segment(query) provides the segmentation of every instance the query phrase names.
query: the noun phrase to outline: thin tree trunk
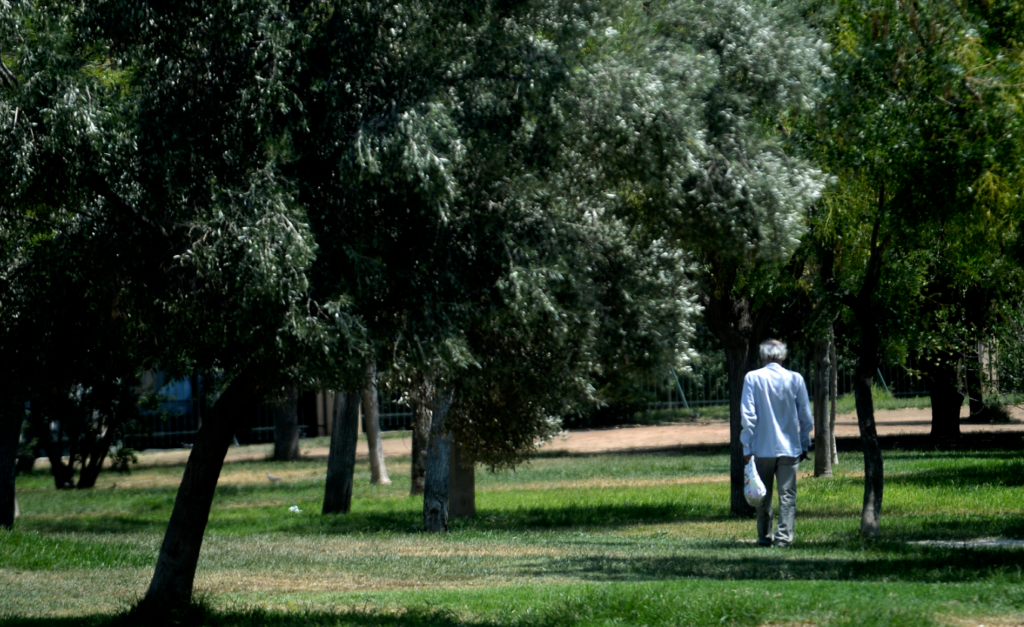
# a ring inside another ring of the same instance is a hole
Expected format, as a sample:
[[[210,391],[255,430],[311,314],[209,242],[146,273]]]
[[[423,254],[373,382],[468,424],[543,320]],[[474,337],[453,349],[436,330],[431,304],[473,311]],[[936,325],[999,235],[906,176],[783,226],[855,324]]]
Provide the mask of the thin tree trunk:
[[[832,365],[830,380],[830,411],[829,422],[830,444],[829,450],[831,459],[831,466],[838,465],[839,461],[836,442],[836,433],[835,426],[837,410],[838,388],[838,367],[837,352],[834,328],[830,326],[830,361]]]
[[[379,417],[379,404],[376,365],[371,362],[367,368],[367,386],[362,394],[363,426],[367,437],[371,475],[371,484],[378,485],[392,485],[386,468],[382,445],[381,433]]]
[[[248,372],[242,372],[221,394],[197,433],[194,446],[189,456],[158,558],[153,577],[142,604],[156,613],[191,602],[194,579],[204,535],[223,462],[241,415],[240,409],[252,400],[253,396],[259,396],[257,387]]]
[[[448,531],[449,507],[449,483],[451,434],[444,432],[444,419],[448,409],[449,402],[447,398],[438,395],[431,423],[429,440],[427,446],[427,459],[424,492],[423,516],[424,520],[424,530],[428,532]]]
[[[725,350],[729,389],[730,441],[730,479],[731,511],[735,516],[752,517],[756,511],[746,500],[743,494],[744,474],[743,448],[739,437],[742,429],[741,420],[741,410],[742,388],[745,376],[747,372],[748,348],[727,347]]]
[[[278,461],[292,461],[300,458],[299,449],[299,438],[300,432],[298,414],[298,389],[294,387],[288,389],[285,398],[273,407],[274,417],[274,426],[275,434],[273,460]]]
[[[883,497],[884,477],[882,455],[875,422],[872,393],[873,378],[878,366],[879,337],[874,320],[869,314],[858,316],[861,320],[861,340],[857,371],[854,381],[855,402],[864,456],[865,482],[861,522],[861,534],[870,537],[877,537],[880,533],[880,521]]]
[[[970,408],[970,416],[976,416],[982,412],[984,408],[983,389],[981,371],[981,357],[979,347],[976,343],[974,347],[964,355],[965,379],[965,386]]]
[[[114,433],[113,429],[108,428],[106,432],[93,447],[89,454],[87,463],[83,454],[83,461],[77,485],[77,489],[86,489],[94,487],[102,468],[103,463],[111,446]]]
[[[63,450],[62,444],[63,434],[63,421],[56,421],[58,425],[58,431],[56,441],[54,440],[50,426],[51,422],[47,417],[51,415],[48,411],[40,411],[43,417],[36,426],[36,434],[45,451],[51,467],[51,474],[57,489],[69,489],[74,487],[74,474],[73,467],[64,463],[62,454]]]
[[[17,516],[17,507],[15,477],[20,435],[25,413],[23,406],[19,403],[5,400],[0,412],[0,527],[8,529],[12,528],[14,520]]]
[[[460,518],[472,518],[476,515],[475,502],[475,464],[466,461],[460,444],[456,441],[452,443],[451,450],[449,482],[449,513],[451,517]]]
[[[418,401],[414,407],[414,417],[412,439],[411,484],[410,495],[419,495],[424,493],[427,462],[427,445],[429,441],[432,419],[432,412],[423,401]]]
[[[343,394],[336,394],[334,398],[334,414],[332,424],[325,493],[322,514],[341,513],[349,513],[351,506],[356,446],[358,438],[359,393],[348,392]]]
[[[831,465],[831,447],[832,441],[828,414],[830,393],[831,370],[833,366],[830,361],[831,335],[826,334],[814,342],[815,368],[815,392],[813,405],[815,438],[814,477],[831,477],[833,473]]]
[[[950,444],[955,442],[960,436],[960,411],[965,396],[958,390],[956,366],[950,355],[943,355],[935,365],[929,370],[932,425],[931,436],[940,442]]]

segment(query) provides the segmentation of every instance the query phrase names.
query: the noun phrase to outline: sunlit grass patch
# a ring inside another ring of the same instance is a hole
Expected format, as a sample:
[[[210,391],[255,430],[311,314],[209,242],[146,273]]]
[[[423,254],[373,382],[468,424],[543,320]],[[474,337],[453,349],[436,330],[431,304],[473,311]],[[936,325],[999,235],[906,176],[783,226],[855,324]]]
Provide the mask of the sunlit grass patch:
[[[930,624],[964,612],[998,617],[1020,609],[1020,596],[1008,591],[1024,587],[1024,549],[967,549],[911,544],[916,541],[1024,536],[1024,468],[1017,452],[893,452],[886,452],[887,483],[880,541],[867,542],[858,535],[864,471],[858,455],[844,455],[833,478],[813,479],[806,464],[799,480],[797,542],[787,551],[754,547],[754,522],[729,515],[728,457],[724,454],[563,456],[539,458],[513,472],[477,472],[477,517],[451,520],[451,534],[422,534],[422,500],[408,497],[407,462],[390,465],[393,486],[370,486],[368,464],[358,462],[352,512],[322,517],[324,460],[278,463],[258,460],[228,463],[214,503],[195,585],[213,603],[215,624],[289,625],[305,615],[308,624],[409,624],[441,618],[454,626],[639,624],[703,624],[724,618],[724,624]],[[79,616],[98,611],[100,623],[145,589],[173,503],[181,467],[148,466],[125,477],[101,475],[118,485],[83,491],[56,491],[40,472],[17,478],[23,514],[12,534],[0,535],[0,616]],[[704,600],[717,611],[703,613],[677,600],[683,595]],[[925,601],[935,598],[958,600],[954,607]],[[861,612],[862,603],[877,603],[878,613]],[[877,585],[898,597],[880,596]],[[964,585],[976,592],[965,600]]]

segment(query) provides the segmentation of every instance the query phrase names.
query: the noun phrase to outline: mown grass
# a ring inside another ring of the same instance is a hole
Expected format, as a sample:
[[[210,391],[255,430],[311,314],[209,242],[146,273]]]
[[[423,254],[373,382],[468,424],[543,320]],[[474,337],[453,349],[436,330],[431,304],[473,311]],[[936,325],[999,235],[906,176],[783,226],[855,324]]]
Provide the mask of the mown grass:
[[[727,624],[932,625],[984,619],[984,624],[1015,624],[1024,618],[1024,548],[963,548],[918,542],[1024,537],[1024,459],[1013,451],[887,452],[883,539],[869,543],[858,536],[863,467],[856,455],[844,455],[833,479],[801,478],[796,543],[788,551],[755,548],[753,521],[733,519],[728,512],[728,457],[722,453],[540,458],[514,472],[477,473],[477,518],[453,521],[451,534],[433,535],[420,532],[422,500],[408,497],[408,459],[390,460],[391,486],[370,486],[367,464],[358,465],[352,513],[320,516],[325,462],[237,462],[226,466],[205,540],[196,587],[206,598],[205,622],[220,625],[498,625]],[[143,466],[128,476],[104,474],[94,490],[56,492],[48,475],[40,471],[17,478],[23,516],[11,533],[0,532],[0,623],[15,625],[130,624],[130,617],[117,615],[146,588],[183,468]],[[276,484],[265,479],[268,471],[285,478]]]

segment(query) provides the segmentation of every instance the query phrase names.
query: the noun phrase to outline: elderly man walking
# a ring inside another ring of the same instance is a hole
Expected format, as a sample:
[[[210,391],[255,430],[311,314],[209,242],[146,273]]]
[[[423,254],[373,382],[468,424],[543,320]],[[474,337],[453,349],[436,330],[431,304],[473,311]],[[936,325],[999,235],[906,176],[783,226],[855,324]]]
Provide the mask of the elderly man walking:
[[[741,404],[741,439],[745,463],[753,456],[757,470],[768,492],[757,509],[758,546],[788,547],[793,540],[796,507],[796,479],[799,462],[807,457],[813,424],[807,389],[802,376],[781,366],[787,356],[786,345],[778,340],[768,340],[760,345],[760,356],[764,367],[748,373],[744,381]],[[772,505],[773,479],[777,480],[779,497],[779,514],[777,528],[772,532]]]

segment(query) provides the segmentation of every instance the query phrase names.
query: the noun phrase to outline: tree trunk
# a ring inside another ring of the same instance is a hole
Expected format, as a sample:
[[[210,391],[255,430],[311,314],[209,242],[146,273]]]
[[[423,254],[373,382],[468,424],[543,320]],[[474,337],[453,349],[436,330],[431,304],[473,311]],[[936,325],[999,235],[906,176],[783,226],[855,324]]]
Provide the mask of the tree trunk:
[[[332,424],[325,493],[322,514],[341,513],[349,513],[351,506],[356,446],[358,438],[359,393],[349,392],[342,394],[336,394],[334,398],[334,414]]]
[[[70,410],[58,391],[49,391],[32,399],[30,417],[31,431],[36,438],[50,463],[51,472],[56,489],[69,489],[74,487],[74,473],[73,468],[63,462],[63,422],[59,417]],[[53,424],[57,424],[57,436],[54,440]]]
[[[85,489],[94,487],[102,468],[103,463],[109,451],[114,433],[113,429],[108,428],[105,434],[95,443],[87,458],[83,453],[82,466],[77,485],[77,489]]]
[[[831,336],[830,332],[814,342],[815,372],[815,389],[813,410],[814,416],[815,443],[814,472],[814,477],[831,477],[833,473],[831,463],[831,451],[832,441],[829,416],[829,410],[831,371],[834,365],[830,362]]]
[[[292,461],[300,458],[299,449],[299,438],[300,434],[298,412],[298,389],[294,387],[288,389],[285,398],[274,406],[274,426],[275,434],[273,460],[278,461]]]
[[[877,342],[862,339],[857,373],[854,383],[855,400],[859,427],[864,454],[865,482],[861,523],[861,534],[870,537],[877,537],[880,533],[880,520],[882,505],[884,481],[883,462],[875,421],[871,392],[874,374],[878,367]]]
[[[976,344],[975,347],[964,355],[965,379],[965,386],[970,408],[970,416],[978,416],[983,410],[984,406],[981,357],[979,348]]]
[[[421,401],[415,403],[412,440],[411,481],[410,495],[419,495],[424,493],[427,462],[427,448],[431,427],[432,413],[425,403]]]
[[[367,368],[367,386],[362,394],[363,426],[367,437],[371,475],[371,484],[378,485],[392,485],[386,468],[382,445],[379,417],[379,404],[376,367],[374,363],[370,363]]]
[[[158,558],[153,577],[142,603],[156,613],[191,602],[193,584],[201,547],[224,458],[242,414],[240,410],[249,404],[254,396],[259,397],[258,388],[248,372],[242,372],[221,394],[197,433],[194,446],[189,456]]]
[[[424,520],[424,530],[428,532],[448,531],[449,508],[449,482],[451,435],[444,432],[444,419],[449,403],[448,399],[438,395],[431,423],[429,440],[427,446],[427,457],[424,492],[423,516]]]
[[[954,443],[960,436],[960,411],[965,396],[958,389],[956,366],[950,355],[943,355],[937,364],[931,366],[928,373],[931,404],[932,425],[931,436],[938,441],[945,443]]]
[[[747,372],[748,348],[726,347],[725,351],[729,388],[730,442],[730,479],[731,511],[735,516],[752,517],[756,511],[746,500],[743,494],[744,474],[743,448],[739,437],[742,429],[741,420],[741,410],[742,388],[745,376]]]
[[[25,411],[22,404],[4,399],[2,408],[0,408],[0,527],[11,530],[16,515],[17,506],[15,482],[17,460],[21,430],[24,419]]]
[[[475,465],[465,461],[461,445],[457,442],[453,442],[451,448],[449,483],[449,513],[451,517],[462,518],[471,518],[475,516]]]
[[[834,328],[830,328],[830,361],[832,365],[830,376],[830,413],[829,420],[830,448],[831,466],[838,465],[839,461],[836,442],[836,434],[835,425],[837,410],[838,388],[838,364],[836,343],[835,339]]]

